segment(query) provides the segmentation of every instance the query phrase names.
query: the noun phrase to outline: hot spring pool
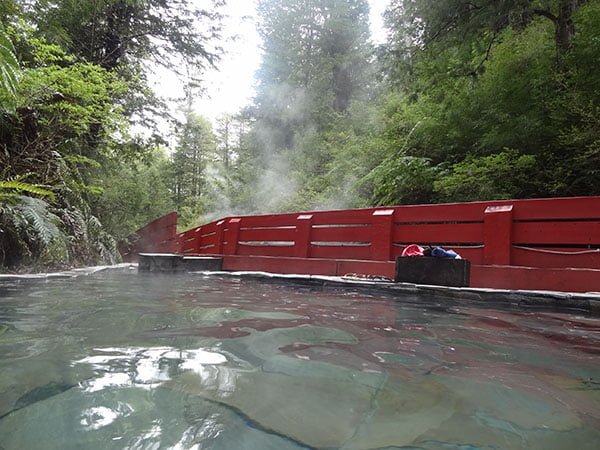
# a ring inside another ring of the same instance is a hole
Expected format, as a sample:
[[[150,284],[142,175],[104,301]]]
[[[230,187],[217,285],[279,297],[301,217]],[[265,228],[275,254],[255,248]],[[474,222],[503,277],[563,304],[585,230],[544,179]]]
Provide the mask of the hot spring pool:
[[[255,280],[217,277],[106,272],[74,279],[0,284],[0,447],[4,449],[130,448],[263,449],[339,448],[348,449],[600,449],[600,318],[561,312],[512,310],[471,303],[460,305],[456,300],[410,296],[388,297],[382,294],[264,283]]]

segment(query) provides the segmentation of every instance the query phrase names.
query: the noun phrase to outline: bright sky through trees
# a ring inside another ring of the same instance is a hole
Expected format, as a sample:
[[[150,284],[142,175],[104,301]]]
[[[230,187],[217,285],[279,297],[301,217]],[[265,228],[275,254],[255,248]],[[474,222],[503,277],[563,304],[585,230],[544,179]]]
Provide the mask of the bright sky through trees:
[[[254,94],[254,74],[260,64],[261,56],[260,40],[256,28],[256,0],[229,0],[227,5],[223,12],[227,17],[225,21],[223,46],[225,51],[224,57],[218,65],[218,70],[210,70],[203,74],[203,84],[204,92],[199,99],[195,101],[194,108],[197,113],[208,118],[213,121],[220,115],[237,112],[240,108],[249,103]],[[183,82],[172,73],[160,69],[153,78],[155,88],[161,95],[171,98],[181,98],[183,94]],[[382,43],[385,39],[385,33],[382,15],[389,0],[370,0],[370,28],[373,42]]]

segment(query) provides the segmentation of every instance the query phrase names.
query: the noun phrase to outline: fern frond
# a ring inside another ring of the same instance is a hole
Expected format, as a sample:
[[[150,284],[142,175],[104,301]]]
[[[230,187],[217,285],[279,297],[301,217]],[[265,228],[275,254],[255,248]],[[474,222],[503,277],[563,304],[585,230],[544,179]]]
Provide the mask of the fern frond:
[[[46,246],[54,239],[58,237],[61,233],[57,225],[60,220],[57,216],[48,211],[48,204],[42,200],[30,197],[22,196],[21,202],[16,208],[25,220],[27,227],[27,234],[31,233],[31,238],[36,238]],[[24,223],[20,223],[22,229]]]
[[[5,103],[1,106],[8,110],[13,110],[17,87],[19,74],[19,64],[15,54],[14,48],[10,39],[4,30],[0,27],[0,98]]]
[[[47,196],[53,200],[55,200],[55,194],[49,190],[45,189],[39,185],[26,183],[20,181],[16,179],[11,180],[0,180],[0,195],[10,195],[12,192],[1,192],[4,191],[14,191],[43,196]]]
[[[16,193],[12,193],[6,192],[8,193],[2,192],[0,190],[0,203],[15,203],[19,200],[20,196],[20,195]]]
[[[97,161],[88,157],[81,155],[66,155],[62,157],[66,162],[74,164],[83,164],[88,165],[92,167],[97,167],[95,168],[101,167],[101,164]]]

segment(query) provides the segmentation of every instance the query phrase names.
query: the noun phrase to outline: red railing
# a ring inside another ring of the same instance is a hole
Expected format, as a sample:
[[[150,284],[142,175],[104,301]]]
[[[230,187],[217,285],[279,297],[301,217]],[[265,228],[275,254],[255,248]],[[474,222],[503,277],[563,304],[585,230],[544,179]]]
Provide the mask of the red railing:
[[[395,260],[406,246],[414,243],[452,248],[475,266],[524,266],[534,268],[563,268],[600,269],[600,197],[494,201],[453,204],[423,205],[329,211],[321,211],[225,218],[178,234],[174,232],[173,213],[151,223],[136,233],[139,245],[133,251],[166,251],[187,254],[209,254],[242,257],[266,257],[322,260],[387,262]],[[381,271],[381,266],[363,266],[359,266]],[[386,265],[385,274],[390,275],[390,268]]]
[[[119,244],[119,250],[122,256],[125,261],[133,261],[137,259],[137,253],[152,252],[162,253],[179,251],[179,249],[175,244],[175,238],[177,231],[177,219],[178,217],[176,212],[172,212],[147,224],[135,233],[129,236],[127,240]]]

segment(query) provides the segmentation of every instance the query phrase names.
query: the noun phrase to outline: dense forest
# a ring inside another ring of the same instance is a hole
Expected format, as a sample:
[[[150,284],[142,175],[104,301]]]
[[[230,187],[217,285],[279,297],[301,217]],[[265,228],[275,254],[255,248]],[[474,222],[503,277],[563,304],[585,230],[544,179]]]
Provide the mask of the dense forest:
[[[192,110],[193,97],[201,94],[201,74],[220,63],[224,1],[160,0],[0,0],[0,267],[11,270],[79,265],[118,261],[117,243],[149,220],[176,209],[183,229],[219,216],[265,212],[511,198],[600,195],[600,0],[390,0],[385,15],[387,42],[374,46],[369,33],[369,4],[367,0],[257,0],[257,20],[263,51],[254,100],[239,112],[212,123]],[[180,118],[171,117],[165,102],[149,89],[148,68],[158,66],[199,75],[187,78]],[[172,120],[172,135],[160,135],[157,123]],[[134,133],[141,125],[148,133]]]

